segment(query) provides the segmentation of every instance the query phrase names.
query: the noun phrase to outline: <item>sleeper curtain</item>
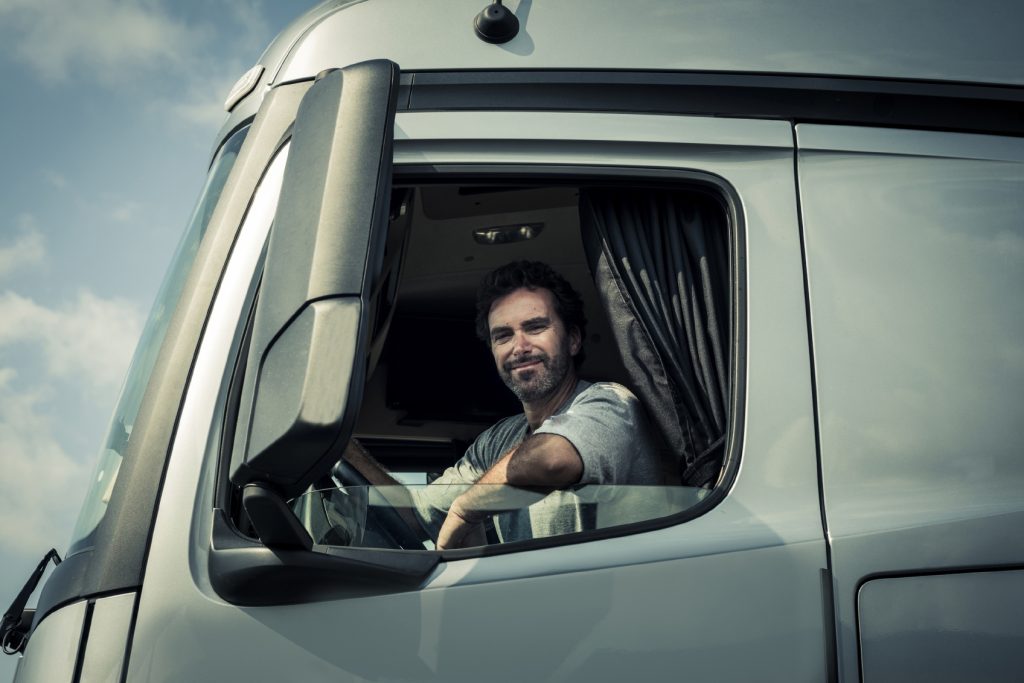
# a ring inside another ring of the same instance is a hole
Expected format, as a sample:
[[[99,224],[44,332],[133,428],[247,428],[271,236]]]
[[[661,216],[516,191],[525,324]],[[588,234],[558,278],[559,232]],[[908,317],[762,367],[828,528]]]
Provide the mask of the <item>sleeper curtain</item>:
[[[683,484],[707,487],[715,482],[722,466],[729,399],[729,236],[722,206],[701,194],[674,190],[593,188],[580,191],[580,216],[583,241],[591,271],[634,389],[677,460],[677,472]]]

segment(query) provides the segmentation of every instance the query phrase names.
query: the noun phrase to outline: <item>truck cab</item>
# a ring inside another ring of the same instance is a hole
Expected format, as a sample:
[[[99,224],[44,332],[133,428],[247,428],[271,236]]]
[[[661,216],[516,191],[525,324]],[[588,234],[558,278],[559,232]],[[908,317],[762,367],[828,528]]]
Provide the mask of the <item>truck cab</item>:
[[[295,680],[546,680],[1011,681],[1019,677],[1024,599],[1024,457],[1018,444],[1024,354],[1024,55],[1018,35],[1024,9],[1008,2],[896,7],[886,3],[539,2],[333,0],[313,8],[282,33],[232,91],[200,199],[140,341],[65,560],[54,570],[23,633],[17,681]],[[444,550],[406,521],[416,502],[488,426],[521,410],[474,331],[474,296],[481,276],[504,263],[545,261],[581,294],[587,317],[581,378],[628,387],[649,419],[661,464],[661,485],[587,484],[522,496],[522,510],[546,501],[580,510],[578,527],[566,533],[517,537],[501,533],[504,508],[490,514],[484,541]],[[347,466],[343,454],[353,438],[395,476],[395,485],[374,485]]]

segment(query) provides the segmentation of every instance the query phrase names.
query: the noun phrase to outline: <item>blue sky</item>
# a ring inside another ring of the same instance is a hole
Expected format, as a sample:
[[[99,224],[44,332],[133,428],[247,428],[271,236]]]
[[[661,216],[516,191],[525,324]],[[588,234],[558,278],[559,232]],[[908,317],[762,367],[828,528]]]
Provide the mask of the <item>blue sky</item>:
[[[222,103],[234,80],[255,62],[273,36],[313,1],[207,0],[0,0],[0,80],[3,84],[0,135],[0,488],[0,608],[4,610],[40,557],[52,546],[63,554],[122,380],[147,312],[203,182],[213,139],[224,117]],[[13,675],[15,658],[1,657],[0,681]]]

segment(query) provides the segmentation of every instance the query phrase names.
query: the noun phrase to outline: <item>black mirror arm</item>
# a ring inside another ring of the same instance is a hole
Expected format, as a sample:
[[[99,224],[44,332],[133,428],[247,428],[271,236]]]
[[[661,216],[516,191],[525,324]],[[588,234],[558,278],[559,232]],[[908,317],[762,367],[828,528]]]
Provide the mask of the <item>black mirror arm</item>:
[[[55,566],[61,564],[61,559],[56,550],[51,548],[40,561],[35,569],[30,575],[27,581],[3,616],[0,626],[0,640],[5,654],[13,654],[23,651],[27,642],[28,629],[31,624],[31,619],[25,620],[26,606],[29,598],[36,588],[44,573],[49,562],[53,560]]]
[[[255,482],[245,485],[242,494],[242,504],[256,532],[263,544],[270,548],[293,550],[311,550],[313,541],[309,534],[285,503],[279,494],[270,487],[260,482]]]

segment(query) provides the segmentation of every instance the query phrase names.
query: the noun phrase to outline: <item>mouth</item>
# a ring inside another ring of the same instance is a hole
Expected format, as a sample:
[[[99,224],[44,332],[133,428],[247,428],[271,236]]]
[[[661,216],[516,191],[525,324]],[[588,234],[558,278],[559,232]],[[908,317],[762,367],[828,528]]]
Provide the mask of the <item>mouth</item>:
[[[533,357],[507,363],[505,367],[506,371],[510,373],[520,371],[533,370],[541,367],[544,362],[544,358],[538,357]]]

